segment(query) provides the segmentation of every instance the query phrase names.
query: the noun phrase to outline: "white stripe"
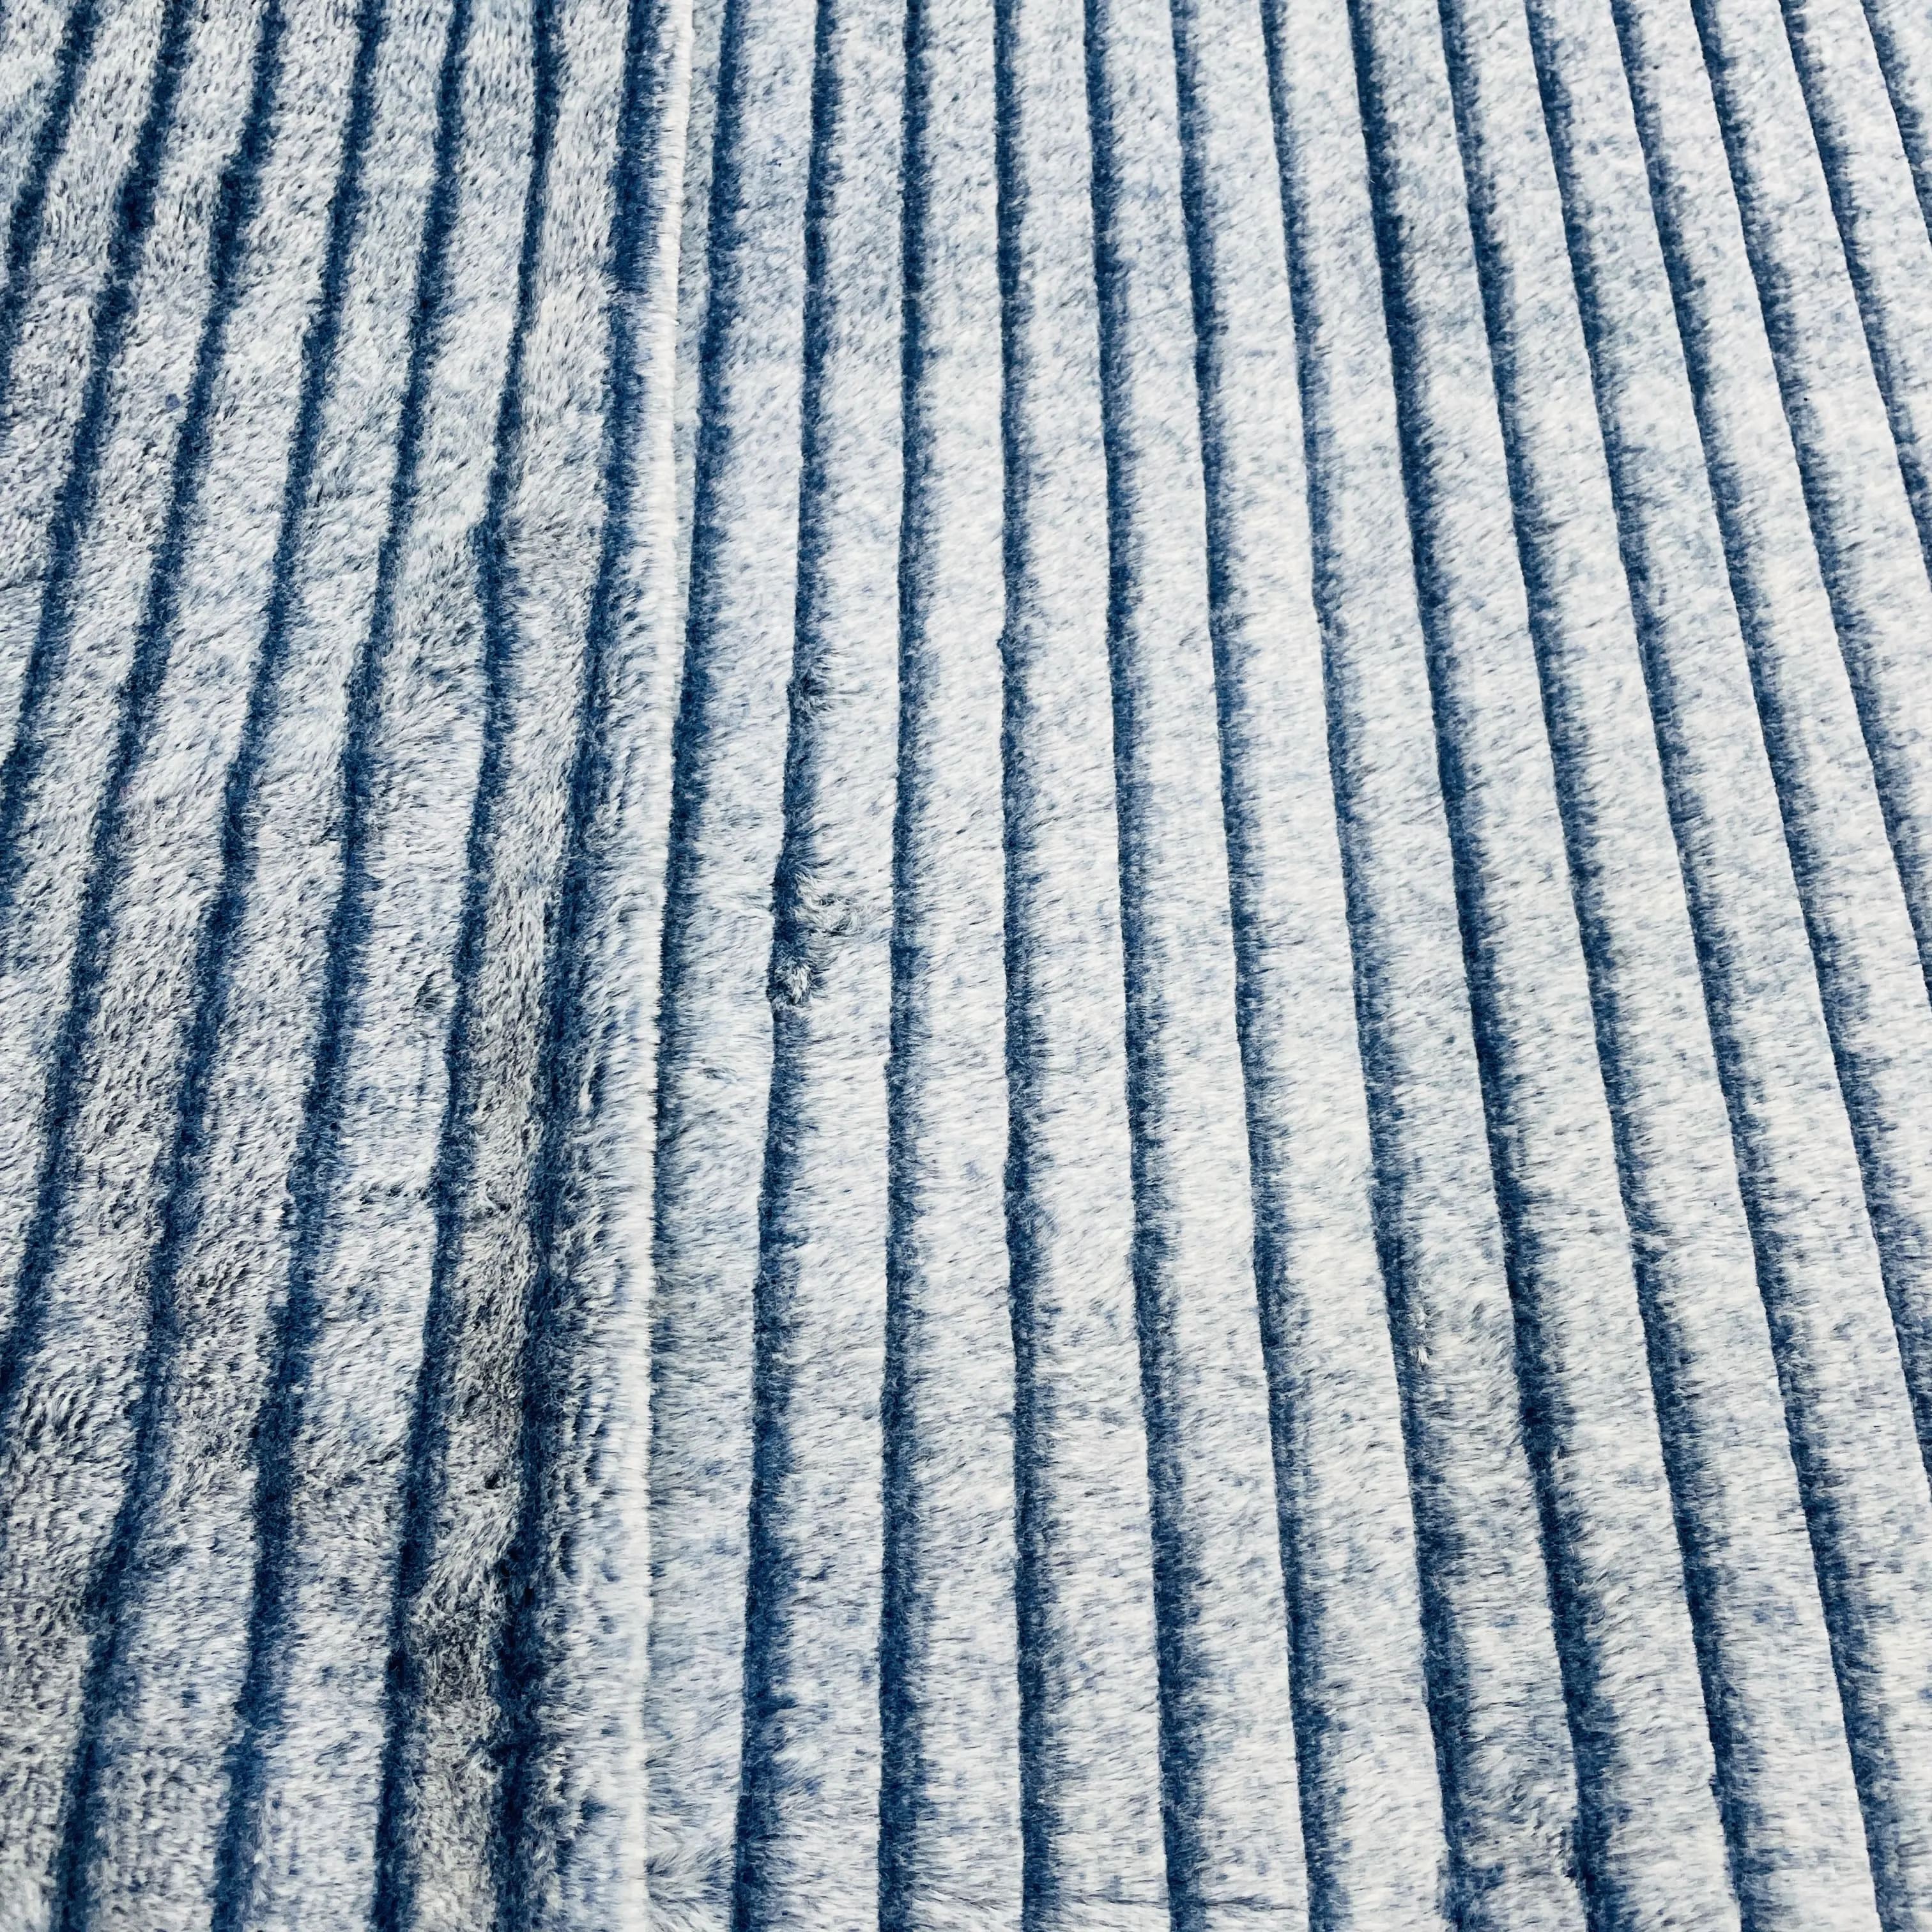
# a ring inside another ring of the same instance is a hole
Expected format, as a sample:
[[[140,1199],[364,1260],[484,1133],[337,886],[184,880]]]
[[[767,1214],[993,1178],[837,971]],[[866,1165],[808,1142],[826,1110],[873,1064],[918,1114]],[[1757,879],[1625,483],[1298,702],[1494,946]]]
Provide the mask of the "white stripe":
[[[1779,370],[1813,517],[1820,531],[1843,649],[1859,692],[1863,720],[1906,896],[1922,939],[1932,945],[1932,593],[1823,176],[1776,0],[1707,0],[1705,58],[1720,102],[1728,102],[1736,144],[1730,167],[1767,309],[1781,308],[1796,337],[1790,364]],[[1694,166],[1694,140],[1680,159]]]
[[[41,1100],[62,1015],[72,932],[86,878],[86,853],[115,728],[117,694],[124,677],[151,555],[166,509],[166,486],[207,291],[208,208],[247,95],[247,56],[260,0],[234,0],[212,28],[220,78],[209,87],[202,114],[178,130],[164,178],[121,367],[111,385],[94,517],[81,556],[66,662],[47,692],[41,731],[52,740],[28,801],[14,902],[0,926],[0,1034],[9,1044],[8,1102],[0,1111],[0,1316],[8,1319],[40,1164]],[[70,145],[49,191],[74,212],[43,244],[0,431],[9,487],[0,494],[0,743],[13,747],[22,685],[41,616],[50,518],[68,470],[92,342],[91,315],[132,136],[123,144],[92,140]],[[154,34],[138,37],[104,31],[75,112],[76,128],[104,111],[139,122],[154,54]]]
[[[1080,10],[1066,0],[1027,0],[1011,16],[1013,98],[1003,104],[1021,193],[1014,245],[1023,315],[1007,314],[1009,434],[1022,469],[1018,568],[1007,580],[1007,772],[1020,792],[1007,819],[1009,937],[1022,976],[1009,987],[1009,1025],[1024,1015],[1015,1125],[1030,1122],[1012,1204],[1032,1312],[1035,1432],[1017,1444],[1032,1493],[1034,1550],[1021,1550],[1022,1586],[1037,1598],[1036,1675],[1035,1820],[1041,1868],[1028,1876],[1042,1928],[1154,1928],[1168,1919],[1160,1798],[1159,1718],[1145,1455],[1131,1265],[1132,1212],[1125,1097],[1123,988],[1106,637],[1107,575],[1086,94]]]
[[[40,134],[72,0],[10,0],[0,16],[0,207],[10,219]],[[44,213],[41,236],[48,230]]]
[[[881,1546],[880,1397],[884,1364],[891,856],[897,713],[896,569],[901,498],[898,224],[904,22],[883,1],[833,10],[822,55],[835,98],[813,164],[823,183],[807,326],[823,343],[800,507],[800,622],[793,656],[786,828],[770,978],[776,1066],[766,1145],[759,1368],[775,1459],[758,1502],[764,1536],[753,1558],[772,1568],[758,1604],[780,1630],[761,1688],[770,1708],[747,1714],[747,1785],[755,1827],[740,1845],[761,1923],[861,1927],[877,1922],[880,1759],[878,1665]]]
[[[908,1932],[967,1924],[1017,1928],[1022,1904],[1018,1681],[1014,1594],[1013,1362],[1003,1182],[1007,1148],[1001,798],[1002,469],[993,9],[989,0],[931,0],[921,10],[926,40],[923,252],[916,265],[921,363],[908,433],[920,437],[907,508],[912,526],[902,563],[912,614],[898,787],[908,867],[898,914],[901,1058],[894,1071],[900,1115],[902,1412],[907,1609],[902,1683],[917,1744],[910,1842],[897,1848],[912,1898]]]
[[[195,685],[194,728],[154,738],[123,808],[129,849],[99,1013],[83,1048],[59,1258],[46,1284],[42,1345],[29,1359],[3,1448],[7,1601],[16,1610],[0,1636],[0,1679],[11,1708],[40,1714],[12,1734],[4,1778],[13,1885],[31,1896],[45,1884],[76,1725],[90,1630],[82,1600],[122,1500],[147,1322],[146,1259],[158,1230],[160,1168],[172,1138],[181,1044],[219,774],[239,724],[247,682],[232,674],[238,638],[257,612],[274,538],[274,492],[256,527],[222,530],[235,602],[177,626],[174,690]],[[82,561],[72,652],[42,720],[51,746],[36,801],[34,840],[16,916],[26,915],[0,996],[20,1073],[15,1105],[40,1128],[46,1043],[64,1020],[71,952],[105,772],[120,724],[120,695],[145,608],[181,416],[160,402],[162,391],[187,388],[206,301],[211,182],[233,147],[248,99],[259,10],[245,2],[212,20],[193,48],[204,116],[188,124],[158,202],[157,248],[141,279],[141,307],[117,376],[115,417],[103,454],[100,506]],[[313,299],[322,222],[311,218],[294,229],[261,282],[292,342]],[[248,394],[230,371],[217,396],[236,408],[254,458],[284,461],[295,384],[280,380]],[[11,1262],[33,1207],[41,1142],[34,1138],[9,1229]],[[340,114],[340,89],[309,131],[328,142]],[[335,23],[322,20],[318,56],[334,58]]]
[[[190,1522],[194,1540],[154,1584],[147,1624],[172,1635],[166,1644],[145,1637],[134,1660],[133,1706],[142,1714],[142,1750],[134,1761],[154,1790],[180,1793],[168,1828],[172,1842],[202,1847],[181,1876],[206,1882],[206,1839],[220,1827],[226,1793],[214,1771],[230,1737],[254,1580],[255,1445],[249,1432],[268,1367],[269,1325],[286,1291],[290,1222],[284,1203],[313,1061],[324,944],[340,884],[340,771],[345,688],[367,625],[388,495],[430,152],[446,4],[388,31],[376,68],[375,114],[364,162],[368,195],[353,251],[302,549],[287,660],[260,786],[254,882],[236,937],[220,1053],[209,1087],[206,1185],[194,1240],[182,1262],[182,1298],[221,1306],[228,1325],[209,1329],[185,1385],[208,1384],[211,1398],[182,1411],[159,1520]]]
[[[499,1822],[499,1788],[489,1750],[497,1732],[497,1649],[506,1612],[505,1563],[520,1507],[525,1302],[532,1276],[529,1196],[545,1030],[546,967],[582,700],[584,628],[601,538],[607,306],[602,298],[624,40],[622,16],[598,0],[568,0],[555,20],[562,78],[520,387],[520,463],[504,530],[508,663],[502,788],[493,809],[482,945],[466,1066],[473,1138],[458,1258],[446,1284],[456,1335],[438,1468],[435,1550],[414,1626],[404,1636],[434,1690],[422,1714],[408,1803],[411,1853],[421,1873],[418,1923],[472,1926],[488,1922],[496,1906],[490,1838]],[[555,1855],[548,1803],[538,1802],[533,1822],[532,1910],[554,1912]]]

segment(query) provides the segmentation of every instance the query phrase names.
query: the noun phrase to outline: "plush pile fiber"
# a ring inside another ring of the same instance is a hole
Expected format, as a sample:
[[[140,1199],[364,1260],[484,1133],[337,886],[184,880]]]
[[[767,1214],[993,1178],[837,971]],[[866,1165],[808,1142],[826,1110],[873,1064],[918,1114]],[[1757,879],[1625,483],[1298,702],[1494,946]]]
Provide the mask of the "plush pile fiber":
[[[1932,12],[1898,0],[4,0],[0,67],[0,1932],[1932,1932]]]

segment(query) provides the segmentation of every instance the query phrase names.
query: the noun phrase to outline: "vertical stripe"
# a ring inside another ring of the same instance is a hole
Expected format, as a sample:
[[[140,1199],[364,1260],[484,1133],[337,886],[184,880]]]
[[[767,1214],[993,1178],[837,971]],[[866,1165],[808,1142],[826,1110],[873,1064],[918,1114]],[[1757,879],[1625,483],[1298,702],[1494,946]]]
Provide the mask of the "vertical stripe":
[[[449,957],[450,1003],[443,1106],[428,1192],[434,1225],[422,1343],[404,1459],[386,1682],[372,1924],[380,1932],[423,1925],[475,1925],[488,1913],[495,1769],[481,1750],[491,1726],[475,1706],[489,1698],[494,1606],[466,1570],[472,1552],[497,1558],[508,1533],[502,1463],[512,1433],[499,1402],[520,1394],[506,1370],[522,1282],[489,1279],[494,1260],[509,1274],[520,1257],[492,1253],[491,1233],[508,1224],[509,1246],[526,1229],[510,1209],[524,1177],[503,1158],[502,1138],[521,1139],[532,1072],[515,1062],[516,1001],[491,970],[504,956],[490,945],[520,859],[509,813],[513,758],[526,756],[549,776],[560,718],[539,712],[537,747],[518,743],[518,684],[526,676],[544,698],[572,682],[567,668],[537,659],[526,668],[519,604],[533,589],[538,611],[555,581],[526,585],[512,544],[532,406],[531,346],[544,262],[546,207],[564,104],[562,0],[533,0],[528,20],[532,119],[512,314],[482,517],[470,532],[479,628],[482,742],[464,847],[461,908]],[[582,494],[573,491],[563,514],[583,514]],[[520,905],[508,908],[512,952]]]
[[[196,44],[190,10],[183,0],[171,0],[163,20],[145,113],[113,202],[115,218],[103,280],[92,309],[86,372],[64,469],[46,525],[45,574],[33,641],[20,684],[13,737],[0,766],[0,945],[4,945],[16,918],[22,830],[48,746],[43,713],[66,662],[76,616],[75,580],[100,488],[104,456],[113,428],[113,381],[136,316],[136,291],[166,167],[181,82]],[[0,1367],[0,1416],[7,1406],[4,1367]],[[64,340],[53,344],[64,362],[72,360]]]
[[[205,1064],[180,1094],[182,1128],[197,1142],[199,1180],[176,1272],[178,1301],[197,1312],[184,1342],[157,1524],[171,1525],[128,1643],[126,1786],[170,1795],[167,1805],[150,1800],[159,1870],[129,1864],[146,1897],[200,1899],[217,1925],[232,1924],[240,1903],[237,1823],[249,1820],[262,1690],[260,1620],[273,1602],[273,1586],[248,1603],[259,1526],[266,1564],[278,1556],[267,1518],[250,1525],[255,1406],[262,1395],[272,1308],[287,1273],[290,1231],[281,1214],[264,1214],[288,1178],[313,1027],[334,856],[327,778],[338,749],[353,592],[342,597],[318,636],[312,608],[317,578],[341,562],[344,518],[328,498],[344,475],[342,422],[365,422],[386,452],[403,358],[370,366],[370,266],[420,226],[435,74],[406,16],[396,32],[363,8],[320,301],[302,350],[303,388],[244,736],[222,786],[222,882],[203,938],[208,951],[202,1012],[220,1015]],[[397,303],[386,350],[404,346]],[[388,188],[371,201],[358,187],[374,176]],[[288,142],[289,165],[308,166],[305,146]],[[433,9],[427,26],[433,53],[441,23]],[[381,502],[382,477],[371,469],[370,496]]]
[[[54,788],[62,823],[50,824],[37,776],[46,752],[46,708],[58,702],[78,626],[83,667],[101,628],[99,599],[77,596],[76,574],[101,552],[86,542],[101,453],[133,395],[152,407],[151,382],[172,398],[158,435],[139,438],[135,470],[108,498],[124,526],[106,552],[136,572],[159,533],[170,460],[206,293],[206,200],[228,155],[239,100],[226,90],[174,155],[175,180],[197,184],[191,209],[178,189],[159,202],[160,256],[173,273],[148,266],[151,310],[130,364],[146,380],[115,382],[116,361],[128,340],[158,192],[164,134],[192,46],[186,18],[133,9],[103,46],[78,112],[104,115],[118,134],[98,153],[68,154],[52,192],[69,209],[20,326],[20,380],[8,400],[9,488],[0,508],[0,724],[8,748],[0,764],[0,999],[22,978],[38,983],[8,1030],[22,1045],[12,1088],[19,1101],[0,1112],[0,1264],[8,1285],[0,1320],[10,1320],[41,1160],[43,1097],[62,1009],[54,986],[84,869],[77,865],[57,875],[50,907],[34,859],[84,843],[93,800],[85,785]],[[81,757],[105,766],[112,714],[98,705]],[[127,624],[113,626],[109,662],[94,674],[100,688],[120,683],[111,652],[127,648]],[[8,910],[23,892],[37,916]],[[162,302],[172,326],[152,326]],[[0,1396],[8,1372],[0,1340]]]
[[[1882,81],[1910,170],[1922,214],[1932,231],[1932,24],[1906,0],[1864,0],[1864,10],[1877,57]]]
[[[1456,446],[1444,424],[1459,392],[1484,386],[1456,332],[1474,324],[1470,299],[1417,326],[1418,392],[1428,398],[1435,685],[1455,834],[1463,850],[1465,928],[1524,1364],[1526,1402],[1540,1489],[1582,1802],[1581,1859],[1595,1911],[1635,1923],[1660,1923],[1690,1901],[1701,1921],[1736,1922],[1697,1670],[1617,1165],[1583,946],[1572,908],[1588,914],[1600,855],[1589,846],[1560,678],[1538,686],[1538,667],[1574,663],[1560,597],[1547,542],[1558,502],[1536,500],[1534,468],[1549,449],[1531,394],[1542,395],[1543,316],[1568,292],[1561,256],[1546,280],[1546,250],[1517,257],[1508,247],[1501,209],[1521,206],[1517,183],[1498,169],[1491,145],[1507,112],[1498,38],[1443,9],[1448,80],[1467,182],[1468,229],[1454,224],[1455,254],[1469,235],[1500,412],[1498,442],[1483,410]],[[1483,546],[1496,544],[1506,514],[1514,521],[1522,584],[1484,573]],[[1490,493],[1468,477],[1437,499],[1459,456],[1480,462]],[[1556,744],[1535,729],[1540,694]],[[1593,561],[1616,568],[1607,544]]]
[[[1826,656],[1822,680],[1780,673],[1762,679],[1761,695],[1845,1098],[1850,1112],[1923,1453],[1932,1471],[1932,1125],[1919,1101],[1932,1075],[1932,1013],[1911,970],[1913,939],[1886,844],[1882,770],[1869,766],[1839,663]],[[1846,42],[1856,52],[1863,39],[1855,18],[1791,26],[1826,158],[1833,200],[1908,489],[1917,508],[1924,498],[1913,423],[1924,418],[1914,334],[1883,320],[1920,307],[1918,286],[1932,298],[1932,253],[1909,200],[1897,156],[1850,146],[1842,117]],[[1837,135],[1828,94],[1838,100]],[[1932,519],[1921,518],[1922,543]]]
[[[1006,1152],[1000,793],[1002,584],[987,560],[999,554],[1003,489],[992,0],[916,0],[908,9],[904,175],[903,500],[898,563],[898,733],[893,871],[893,1000],[888,1084],[890,1186],[885,1365],[880,1909],[881,1932],[936,1932],[962,1917],[1018,1932],[1022,1890],[1014,1559],[1013,1362],[1001,1179]]]
[[[1159,1838],[1157,1694],[1142,1435],[1132,1336],[1131,1197],[1122,1055],[1118,883],[1105,660],[1102,490],[1095,306],[1081,260],[1090,243],[1090,171],[1077,16],[1007,6],[996,16],[1006,482],[1004,770],[1009,1127],[1007,1216],[1016,1370],[1015,1433],[1024,1861],[1028,1924],[1079,1924],[1111,1878],[1114,1911],[1150,1924],[1166,1918],[1166,1877]],[[1082,1674],[1079,1638],[1088,1629],[1103,1634],[1098,1654]],[[1093,1507],[1104,1485],[1112,1489],[1111,1510]]]
[[[464,908],[452,956],[448,1090],[433,1184],[436,1233],[403,1499],[386,1747],[386,1786],[378,1825],[377,1923],[474,1924],[518,1923],[530,1869],[516,1854],[528,1783],[512,1790],[500,1776],[522,1719],[505,1706],[517,1690],[502,1667],[517,1560],[518,1423],[542,1397],[521,1376],[534,1262],[527,1198],[542,1128],[536,1115],[545,947],[556,934],[555,877],[562,854],[596,532],[602,515],[598,434],[602,388],[586,358],[598,333],[622,56],[608,10],[571,5],[532,10],[530,52],[533,118],[513,321],[484,516],[473,534],[482,643],[484,741],[466,848]],[[584,185],[561,198],[551,191],[558,180]]]
[[[681,630],[688,619],[693,550],[692,536],[700,429],[702,372],[710,309],[711,194],[721,96],[721,42],[729,0],[693,0],[690,122],[681,186],[673,432],[675,478],[674,613]]]
[[[37,167],[45,131],[58,127],[61,130],[44,145],[56,150],[64,143],[71,110],[55,110],[62,87],[76,85],[98,17],[98,0],[16,0],[0,12],[0,207],[8,210],[10,226],[19,198]]]
[[[1917,200],[1896,117],[1872,108],[1885,81],[1862,10],[1846,0],[1783,0],[1783,14],[1792,56],[1845,256],[1875,376],[1885,404],[1923,556],[1932,563],[1932,477],[1920,439],[1932,436],[1932,361],[1907,320],[1932,299],[1932,239]]]
[[[20,1100],[40,1113],[43,1131],[0,1356],[0,1500],[8,1601],[20,1611],[0,1639],[0,1678],[14,1707],[35,1718],[16,1728],[0,1778],[10,1816],[4,1882],[56,1924],[80,1922],[86,1912],[85,1832],[70,1828],[94,1770],[89,1736],[100,1714],[102,1682],[88,1666],[119,1607],[130,1526],[116,1506],[152,1442],[140,1405],[141,1246],[154,1227],[152,1178],[173,1055],[158,1053],[130,1079],[116,1036],[141,1029],[140,994],[125,998],[129,957],[113,958],[111,916],[128,860],[124,817],[172,638],[183,559],[206,472],[215,392],[273,110],[280,29],[272,10],[255,34],[232,19],[192,50],[210,62],[196,131],[216,153],[149,184],[190,270],[160,284],[188,314],[158,300],[135,338],[134,358],[158,347],[148,330],[173,320],[186,338],[190,407],[158,477],[136,460],[109,471],[105,556],[74,532],[62,604],[79,582],[98,592],[101,572],[142,581],[131,627],[122,605],[83,640],[78,676],[52,686],[43,728],[68,741],[70,756],[48,773],[30,874],[47,900],[38,939],[52,957],[12,961],[4,988],[9,1018],[44,1006],[53,1042],[40,1069],[26,1055]],[[152,436],[102,373],[92,436],[77,438],[76,467],[128,456]],[[80,1364],[44,1348],[50,1324],[80,1347]],[[92,677],[104,671],[119,702],[103,704]],[[48,1481],[61,1501],[50,1515],[36,1498]],[[74,1232],[103,1237],[76,1258]]]
[[[124,1261],[130,1276],[145,1274],[146,1316],[127,1486],[90,1589],[95,1608],[76,1756],[68,1773],[59,1882],[66,1924],[89,1922],[97,1885],[140,1889],[153,1912],[199,1898],[208,1839],[148,1818],[130,1842],[127,1762],[145,1741],[134,1714],[141,1640],[157,1628],[144,1588],[170,1536],[160,1506],[171,1484],[178,1417],[195,1401],[179,1366],[225,1318],[199,1303],[182,1264],[194,1249],[203,1172],[208,1082],[227,1006],[230,942],[240,910],[244,830],[270,686],[232,677],[229,688],[248,705],[208,707],[199,691],[231,664],[219,642],[208,664],[203,640],[267,612],[258,665],[276,664],[286,630],[286,584],[312,465],[363,130],[343,119],[351,50],[365,67],[376,26],[340,8],[316,9],[289,31],[272,11],[262,22],[249,117],[218,202],[212,303],[177,454],[170,524],[158,554],[125,700],[122,744],[97,827],[97,876],[76,942],[76,970],[98,972],[99,1079],[123,1102],[107,1136],[81,1156],[94,1178],[120,1167],[154,1179],[152,1207],[103,1210],[93,1178],[77,1210],[89,1221],[121,1220],[152,1241],[143,1262]],[[180,1052],[145,1104],[130,1105],[116,1041],[163,1029],[170,1008],[188,1016]],[[344,175],[301,226],[262,220],[332,144],[345,158]],[[260,500],[256,525],[223,514],[262,452],[288,450],[286,490]],[[225,351],[231,338],[273,346],[270,369],[300,368],[300,382],[256,384]],[[219,812],[184,808],[171,790],[182,779]],[[91,1294],[98,1296],[107,1258],[97,1243],[88,1262]],[[218,728],[193,760],[179,757],[207,722]],[[218,792],[207,778],[232,747],[228,778]],[[193,886],[218,871],[220,887],[205,902]],[[284,244],[270,263],[261,260],[267,235]]]
[[[1028,0],[998,8],[996,30],[1004,372],[1005,616],[1003,742],[1009,1144],[1006,1200],[1013,1342],[1023,1855],[1028,1928],[1165,1926],[1169,1912],[1160,1813],[1158,1687],[1144,1437],[1137,1366],[1118,872],[1106,644],[1106,502],[1082,17],[1065,0]]]
[[[63,142],[49,154],[46,197],[63,218],[50,226],[43,218],[32,248],[34,272],[4,298],[20,302],[6,392],[0,397],[0,439],[14,482],[0,508],[0,728],[10,755],[40,609],[52,521],[64,487],[77,424],[83,412],[99,323],[112,332],[127,296],[116,285],[136,271],[144,236],[125,233],[122,216],[142,212],[139,193],[130,208],[120,191],[141,178],[132,166],[154,107],[171,118],[187,46],[185,14],[162,0],[131,0],[96,29],[90,59],[76,64],[76,91],[67,122],[102,130],[98,141]],[[208,164],[218,170],[226,148]]]

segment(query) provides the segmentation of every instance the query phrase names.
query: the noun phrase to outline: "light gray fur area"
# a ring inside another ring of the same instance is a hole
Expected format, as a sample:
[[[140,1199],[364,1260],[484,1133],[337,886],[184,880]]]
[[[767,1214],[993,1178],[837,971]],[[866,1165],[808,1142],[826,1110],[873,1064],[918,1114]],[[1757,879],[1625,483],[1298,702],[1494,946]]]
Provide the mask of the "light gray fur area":
[[[1932,1932],[1932,26],[1918,0],[0,0],[0,1932]]]

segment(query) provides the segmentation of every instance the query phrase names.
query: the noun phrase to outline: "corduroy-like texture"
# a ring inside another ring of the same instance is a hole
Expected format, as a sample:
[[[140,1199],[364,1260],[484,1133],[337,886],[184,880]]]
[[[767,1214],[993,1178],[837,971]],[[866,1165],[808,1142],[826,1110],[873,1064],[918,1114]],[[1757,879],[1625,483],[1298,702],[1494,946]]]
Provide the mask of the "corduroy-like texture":
[[[1932,1932],[1932,14],[1901,0],[4,0],[0,58],[0,1932]]]

